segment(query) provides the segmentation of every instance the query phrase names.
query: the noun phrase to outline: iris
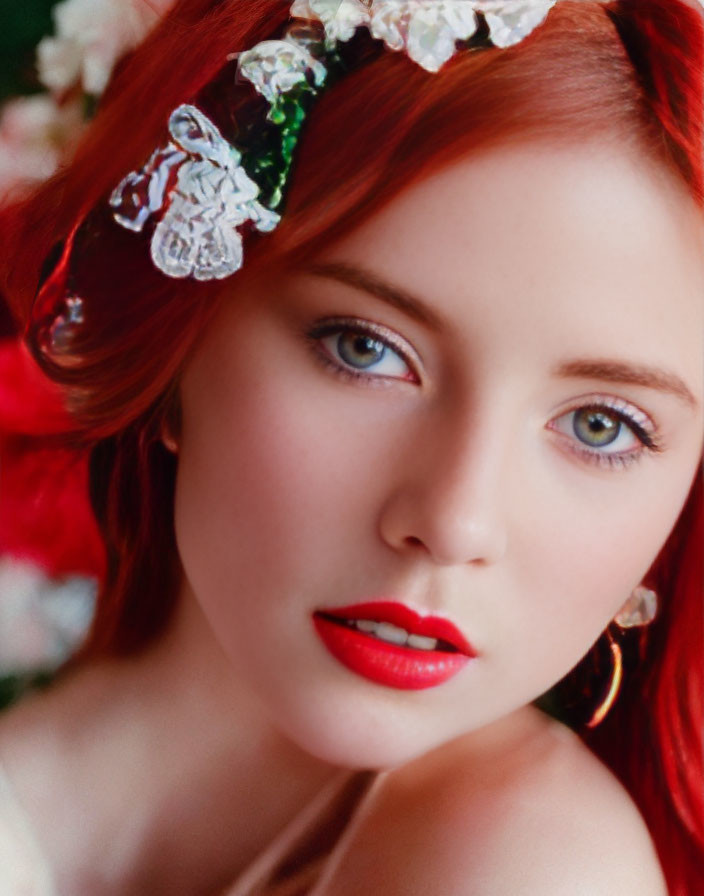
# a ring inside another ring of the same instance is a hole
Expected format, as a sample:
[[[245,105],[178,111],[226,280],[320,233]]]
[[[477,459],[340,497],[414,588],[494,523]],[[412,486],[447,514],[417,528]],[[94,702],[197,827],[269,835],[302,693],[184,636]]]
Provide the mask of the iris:
[[[383,358],[386,351],[386,347],[383,342],[374,339],[367,335],[351,332],[347,332],[340,335],[337,344],[337,348],[340,356],[346,363],[359,368],[366,368],[378,362]]]
[[[582,409],[574,414],[573,429],[575,434],[583,443],[593,446],[604,446],[610,444],[616,440],[620,434],[622,423],[618,420],[602,411],[591,409]]]

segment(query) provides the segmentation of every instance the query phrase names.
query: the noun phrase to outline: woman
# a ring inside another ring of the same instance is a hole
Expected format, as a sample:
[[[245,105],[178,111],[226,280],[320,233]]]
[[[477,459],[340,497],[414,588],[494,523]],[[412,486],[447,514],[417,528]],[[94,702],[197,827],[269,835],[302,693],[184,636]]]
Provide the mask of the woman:
[[[345,71],[311,106],[274,98],[290,148],[304,112],[309,115],[291,173],[253,103],[251,74],[237,55],[221,74],[222,60],[283,32],[289,4],[184,0],[116,74],[95,124],[70,169],[7,217],[3,282],[43,369],[67,387],[81,444],[91,445],[92,499],[108,551],[108,572],[89,641],[51,689],[20,704],[0,727],[6,795],[6,844],[25,851],[36,892],[81,893],[311,893],[318,894],[694,894],[702,882],[701,655],[702,257],[702,15],[681,2],[559,2],[511,47],[487,46],[490,19],[436,72],[407,52],[391,52],[363,26],[368,5],[346,6],[340,30],[329,65]],[[238,268],[232,244],[192,236],[224,193],[205,189],[230,166],[227,134],[237,129],[252,158],[276,160],[257,169],[270,205],[252,206],[242,269],[210,277],[217,264]],[[617,703],[603,696],[622,657],[626,672]],[[64,241],[49,257],[35,302],[36,270],[58,238]],[[323,6],[298,4],[298,14],[325,18]],[[287,199],[279,222],[275,191],[284,185]],[[575,732],[539,707],[573,721]]]

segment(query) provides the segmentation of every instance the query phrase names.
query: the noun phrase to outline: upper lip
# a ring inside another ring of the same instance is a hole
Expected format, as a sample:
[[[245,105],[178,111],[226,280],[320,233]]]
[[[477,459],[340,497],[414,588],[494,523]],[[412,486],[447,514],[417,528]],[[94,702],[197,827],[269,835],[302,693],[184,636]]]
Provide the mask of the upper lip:
[[[347,620],[363,619],[378,622],[386,622],[404,629],[409,633],[433,638],[447,642],[458,651],[471,657],[477,656],[477,652],[457,627],[447,619],[441,617],[421,615],[404,604],[394,601],[385,600],[367,602],[340,607],[322,608],[316,612]]]

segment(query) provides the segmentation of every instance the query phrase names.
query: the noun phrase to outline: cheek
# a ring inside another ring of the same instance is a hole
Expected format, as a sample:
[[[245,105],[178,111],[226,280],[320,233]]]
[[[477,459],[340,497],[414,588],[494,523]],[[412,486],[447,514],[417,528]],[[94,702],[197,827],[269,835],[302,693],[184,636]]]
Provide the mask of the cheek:
[[[312,388],[310,372],[290,364],[279,371],[274,357],[267,364],[229,363],[218,377],[204,366],[185,382],[182,396],[184,423],[176,492],[176,532],[184,569],[197,596],[222,614],[235,612],[232,600],[225,601],[222,596],[237,593],[237,608],[255,607],[257,615],[267,611],[261,607],[262,596],[267,594],[267,605],[284,613],[293,612],[283,604],[286,593],[306,593],[312,605],[337,584],[335,579],[349,573],[349,545],[364,552],[363,539],[372,537],[368,513],[384,474],[378,466],[367,462],[370,453],[378,458],[379,443],[371,444],[366,430],[339,424],[339,398],[331,387]]]
[[[560,487],[540,488],[541,498],[532,512],[523,505],[522,526],[516,521],[515,563],[516,592],[520,597],[506,635],[516,648],[525,652],[528,663],[548,668],[555,681],[577,662],[593,644],[647,572],[668,537],[689,492],[696,459],[681,457],[681,463],[663,463],[664,458],[645,459],[638,468],[595,476],[576,469],[561,479]],[[509,661],[505,671],[508,676],[515,674]],[[539,497],[531,488],[531,504]]]

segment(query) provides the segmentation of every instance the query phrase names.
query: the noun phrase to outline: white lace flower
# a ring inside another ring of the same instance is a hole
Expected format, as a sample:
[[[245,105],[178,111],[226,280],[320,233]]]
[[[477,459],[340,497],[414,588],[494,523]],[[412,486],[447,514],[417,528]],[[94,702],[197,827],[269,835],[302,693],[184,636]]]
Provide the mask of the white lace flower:
[[[478,5],[485,16],[490,32],[492,42],[496,47],[506,48],[520,42],[544,21],[557,0],[482,0]]]
[[[359,24],[367,26],[374,37],[383,40],[389,49],[406,52],[409,57],[428,71],[436,72],[456,53],[456,42],[470,39],[476,33],[479,23],[477,13],[484,13],[493,44],[498,47],[507,47],[519,42],[541,24],[557,0],[375,0],[368,6],[360,0],[295,0],[290,13],[301,18],[315,19],[323,23],[328,42],[350,40]]]
[[[267,40],[259,43],[251,49],[240,54],[238,62],[238,74],[251,82],[257,91],[273,104],[277,101],[281,94],[290,91],[295,85],[307,81],[310,74],[316,86],[321,86],[325,80],[327,73],[325,66],[302,47],[288,40]]]
[[[294,17],[317,20],[322,22],[325,27],[326,36],[330,42],[339,41],[345,42],[352,38],[357,27],[370,24],[368,6],[359,0],[294,0],[290,13]]]
[[[437,72],[455,53],[457,40],[467,40],[475,34],[478,26],[475,3],[464,0],[376,0],[371,10],[371,31],[374,36],[383,40],[391,50],[405,49],[409,57],[428,71]]]
[[[48,580],[43,571],[32,564],[5,557],[0,559],[0,675],[22,674],[34,670],[52,670],[59,666],[78,645],[86,634],[93,613],[97,586],[94,580],[77,576],[58,581]]]
[[[241,269],[243,262],[242,236],[236,228],[251,219],[262,232],[272,230],[280,220],[279,216],[256,202],[259,189],[240,166],[226,171],[207,160],[186,162],[180,167],[177,185],[170,197],[169,207],[156,228],[151,242],[151,254],[154,264],[168,276],[176,278],[192,277],[197,280],[223,279]]]
[[[44,38],[37,47],[37,64],[40,81],[51,90],[60,92],[79,82],[87,93],[98,95],[104,90],[116,60],[140,41],[174,0],[159,0],[155,3],[142,0],[64,0],[53,9],[56,36]]]
[[[259,188],[240,164],[241,156],[238,150],[223,138],[216,126],[196,107],[185,104],[176,109],[170,117],[169,128],[173,143],[156,151],[142,171],[129,173],[112,194],[110,201],[116,221],[131,230],[139,231],[151,215],[165,209],[151,239],[151,256],[155,266],[168,276],[176,278],[192,277],[197,280],[223,279],[240,269],[243,262],[242,236],[236,228],[249,221],[261,232],[273,231],[281,216],[257,202]],[[178,170],[176,184],[167,195],[166,186],[171,169]]]

